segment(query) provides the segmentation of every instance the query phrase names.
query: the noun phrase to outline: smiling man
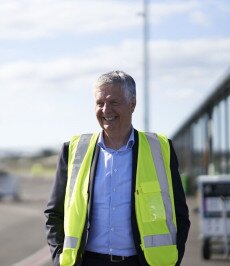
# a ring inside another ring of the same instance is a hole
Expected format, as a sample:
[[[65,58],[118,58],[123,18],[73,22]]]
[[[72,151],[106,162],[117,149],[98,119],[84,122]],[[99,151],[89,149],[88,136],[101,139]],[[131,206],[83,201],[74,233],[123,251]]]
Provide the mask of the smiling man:
[[[94,93],[95,99],[95,111],[97,119],[102,129],[101,133],[87,134],[73,137],[70,142],[65,143],[60,154],[55,181],[52,193],[45,212],[46,218],[47,239],[51,250],[54,265],[103,266],[118,265],[136,266],[140,265],[165,266],[180,265],[184,252],[190,224],[188,215],[188,211],[178,169],[177,159],[171,142],[163,135],[138,131],[132,127],[132,117],[136,104],[136,88],[134,78],[122,71],[112,71],[99,77],[95,85]]]

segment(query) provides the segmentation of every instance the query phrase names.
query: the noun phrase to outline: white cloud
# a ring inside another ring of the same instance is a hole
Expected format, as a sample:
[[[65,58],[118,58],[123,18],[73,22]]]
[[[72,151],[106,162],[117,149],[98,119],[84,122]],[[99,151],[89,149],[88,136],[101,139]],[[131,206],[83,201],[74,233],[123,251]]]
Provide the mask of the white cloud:
[[[158,24],[173,16],[181,14],[189,14],[199,8],[200,4],[198,1],[169,1],[165,3],[155,3],[153,2],[150,7],[150,16],[151,20],[154,24]]]
[[[197,95],[196,91],[192,90],[194,89],[188,88],[180,88],[176,90],[174,88],[170,89],[167,89],[164,93],[164,95],[172,100],[181,100],[179,101],[190,98],[191,100],[191,97],[196,97]]]
[[[2,128],[14,125],[18,128],[28,127],[35,132],[52,124],[48,138],[54,130],[60,130],[60,120],[64,121],[66,129],[62,129],[65,135],[77,127],[78,131],[89,131],[92,125],[93,113],[92,86],[98,75],[106,71],[118,68],[128,72],[136,79],[138,87],[138,103],[134,121],[137,127],[141,128],[143,107],[142,100],[142,80],[141,45],[140,41],[126,40],[119,46],[112,46],[94,49],[88,56],[61,58],[54,60],[14,62],[0,65],[0,81],[1,85],[0,96],[1,100],[0,111],[0,121]],[[230,38],[217,40],[213,39],[204,40],[158,41],[150,43],[151,56],[150,65],[150,97],[153,104],[151,115],[151,119],[154,123],[154,128],[167,133],[178,125],[178,121],[185,117],[209,92],[217,81],[229,67],[230,57]],[[162,121],[167,120],[167,113],[162,112],[162,108],[169,111],[177,117],[177,123],[170,121],[162,125]],[[77,125],[72,125],[77,113],[85,114],[77,119]],[[178,109],[185,108],[178,113]]]
[[[115,30],[139,26],[140,21],[136,15],[140,7],[137,1],[133,4],[122,2],[100,0],[96,1],[92,0],[79,1],[71,0],[31,0],[9,0],[0,5],[0,38],[26,39],[46,37],[52,37],[64,32],[73,34],[94,32],[93,33]]]
[[[61,90],[70,90],[75,91],[81,89],[86,86],[91,86],[97,75],[105,71],[119,68],[131,73],[141,79],[142,66],[141,49],[141,41],[126,40],[120,45],[95,48],[87,56],[81,57],[70,57],[60,58],[53,60],[25,61],[14,62],[0,65],[0,72],[1,92],[5,90],[14,92],[24,90],[36,90],[45,89],[54,91]],[[159,41],[154,41],[150,43],[150,75],[152,78],[152,82],[157,82],[162,84],[166,81],[170,82],[176,78],[180,82],[187,82],[187,84],[193,84],[194,80],[199,79],[211,79],[213,73],[222,72],[229,66],[230,58],[230,38],[224,39],[209,39],[170,41],[165,40]]]
[[[192,22],[199,25],[204,26],[206,26],[210,24],[209,18],[208,18],[207,14],[204,13],[204,12],[197,10],[195,11],[190,14],[190,18],[191,22]]]
[[[151,47],[152,53],[156,62],[157,69],[160,71],[162,70],[173,71],[179,67],[184,69],[188,68],[205,69],[209,70],[221,66],[225,66],[229,64],[230,54],[230,38],[214,39],[216,38],[210,38],[208,39],[197,39],[185,40],[173,41],[163,40],[152,42]],[[164,68],[167,67],[167,69]]]
[[[85,0],[32,0],[8,0],[1,3],[0,10],[0,39],[31,39],[57,36],[63,33],[78,34],[103,34],[107,32],[141,28],[142,20],[136,15],[143,12],[143,5],[141,1],[125,2],[127,1]],[[150,21],[156,24],[163,22],[170,17],[180,14],[191,16],[192,20],[196,22],[204,22],[206,17],[199,9],[202,4],[198,1],[169,1],[165,3],[150,3],[149,11]]]

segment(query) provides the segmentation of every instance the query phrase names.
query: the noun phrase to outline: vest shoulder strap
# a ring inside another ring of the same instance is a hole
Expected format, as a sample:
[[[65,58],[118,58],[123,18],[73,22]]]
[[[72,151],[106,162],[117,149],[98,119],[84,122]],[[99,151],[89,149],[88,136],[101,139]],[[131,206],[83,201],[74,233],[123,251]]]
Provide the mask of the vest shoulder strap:
[[[69,200],[71,199],[73,191],[75,185],[79,170],[81,166],[87,152],[91,140],[94,135],[95,134],[83,134],[81,135],[77,135],[73,136],[70,142],[69,149],[68,171],[69,178]]]

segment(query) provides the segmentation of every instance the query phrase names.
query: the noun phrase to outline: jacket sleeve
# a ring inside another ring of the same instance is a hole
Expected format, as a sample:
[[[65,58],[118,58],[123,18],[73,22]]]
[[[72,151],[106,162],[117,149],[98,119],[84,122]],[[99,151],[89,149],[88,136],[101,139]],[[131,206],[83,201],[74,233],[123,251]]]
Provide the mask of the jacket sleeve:
[[[177,157],[172,144],[171,140],[169,140],[170,148],[170,165],[172,178],[172,182],[174,194],[175,210],[176,214],[177,226],[177,239],[178,257],[178,261],[176,265],[177,266],[179,266],[181,262],[184,255],[185,248],[185,244],[187,240],[190,224],[188,206],[187,207],[186,201],[185,194],[183,189],[180,175],[178,169],[178,162]]]
[[[59,266],[59,257],[62,252],[64,240],[64,203],[67,178],[68,153],[69,143],[64,143],[60,152],[58,161],[57,166],[56,175],[53,186],[52,190],[51,195],[46,208],[44,212],[46,219],[46,229],[47,241],[51,251],[52,257],[53,262],[55,266]]]

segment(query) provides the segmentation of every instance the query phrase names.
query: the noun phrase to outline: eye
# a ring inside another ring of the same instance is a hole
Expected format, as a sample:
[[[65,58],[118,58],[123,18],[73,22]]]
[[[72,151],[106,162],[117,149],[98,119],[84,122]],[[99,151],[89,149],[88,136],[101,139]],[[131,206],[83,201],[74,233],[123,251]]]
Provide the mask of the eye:
[[[111,104],[113,106],[118,106],[119,104],[120,103],[116,101],[112,101]]]
[[[96,105],[98,107],[103,107],[104,103],[102,102],[97,102]]]

